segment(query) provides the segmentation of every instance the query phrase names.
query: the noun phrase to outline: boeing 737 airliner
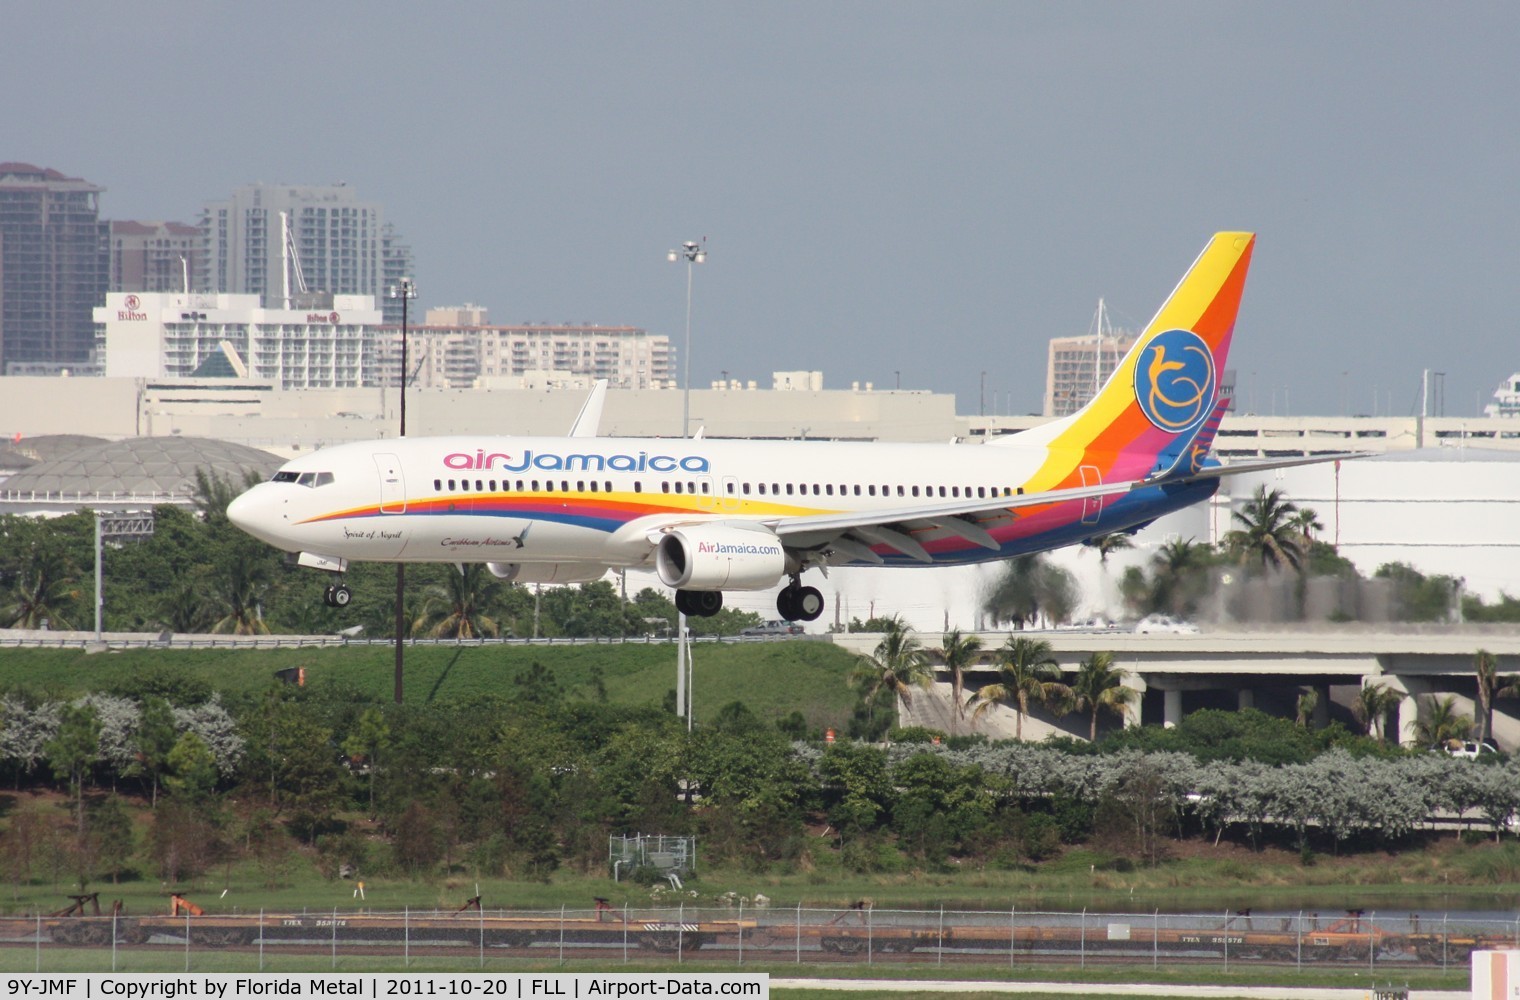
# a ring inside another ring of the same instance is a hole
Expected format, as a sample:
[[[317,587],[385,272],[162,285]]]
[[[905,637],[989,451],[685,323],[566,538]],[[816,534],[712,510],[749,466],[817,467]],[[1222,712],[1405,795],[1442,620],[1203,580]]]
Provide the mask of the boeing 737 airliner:
[[[980,445],[464,436],[383,440],[330,447],[293,460],[236,499],[227,511],[234,524],[310,566],[339,574],[325,600],[341,607],[352,598],[340,578],[350,561],[483,562],[497,577],[525,582],[585,582],[618,568],[651,571],[676,592],[677,608],[689,616],[708,616],[722,608],[723,593],[780,587],[777,614],[788,620],[816,620],[824,610],[821,592],[801,582],[805,571],[843,565],[924,566],[978,562],[1056,548],[1111,532],[1136,530],[1159,517],[1211,497],[1222,474],[1302,463],[1298,458],[1223,468],[1208,452],[1224,406],[1218,389],[1254,244],[1254,234],[1229,232],[1215,235],[1092,402],[1069,417]]]

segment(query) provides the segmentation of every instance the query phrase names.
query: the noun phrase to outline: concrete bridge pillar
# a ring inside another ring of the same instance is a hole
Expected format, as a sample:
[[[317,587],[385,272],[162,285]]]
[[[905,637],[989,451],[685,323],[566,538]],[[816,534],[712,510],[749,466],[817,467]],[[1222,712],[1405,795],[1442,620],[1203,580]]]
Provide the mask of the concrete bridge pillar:
[[[1254,690],[1247,688],[1238,689],[1237,696],[1237,706],[1238,710],[1243,710],[1255,708],[1254,699]]]
[[[1414,740],[1420,713],[1419,695],[1431,692],[1432,686],[1428,679],[1405,675],[1385,675],[1381,678],[1369,678],[1363,683],[1384,683],[1388,689],[1405,695],[1398,705],[1395,715],[1395,721],[1386,734],[1387,741],[1393,744],[1401,744]]]
[[[1165,689],[1163,693],[1163,721],[1165,726],[1169,728],[1180,724],[1183,715],[1182,704],[1182,694],[1181,690]]]
[[[1313,688],[1317,696],[1316,704],[1313,713],[1312,723],[1315,730],[1322,729],[1328,726],[1330,721],[1330,685],[1321,683]]]

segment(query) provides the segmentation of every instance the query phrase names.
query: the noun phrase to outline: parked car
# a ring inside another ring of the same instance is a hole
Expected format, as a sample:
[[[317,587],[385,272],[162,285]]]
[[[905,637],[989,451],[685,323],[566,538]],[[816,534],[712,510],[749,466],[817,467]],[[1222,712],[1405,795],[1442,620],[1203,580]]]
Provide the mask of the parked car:
[[[741,630],[740,635],[749,637],[762,636],[779,636],[798,635],[804,633],[804,627],[798,623],[782,620],[771,620],[758,625]]]
[[[1499,752],[1497,746],[1490,740],[1477,741],[1452,739],[1443,744],[1433,748],[1434,752],[1444,752],[1450,756],[1468,759],[1476,759],[1481,755],[1495,754]]]
[[[1142,619],[1135,627],[1136,633],[1153,633],[1196,634],[1199,630],[1196,625],[1165,614],[1153,614]]]

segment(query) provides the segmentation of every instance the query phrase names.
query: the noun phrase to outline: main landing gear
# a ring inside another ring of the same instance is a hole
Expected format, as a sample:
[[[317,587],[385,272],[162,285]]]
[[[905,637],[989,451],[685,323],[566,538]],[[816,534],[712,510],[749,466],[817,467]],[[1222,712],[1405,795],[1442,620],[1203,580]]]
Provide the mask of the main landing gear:
[[[330,607],[345,608],[351,603],[353,595],[351,589],[345,584],[341,582],[327,586],[323,599],[325,604]]]
[[[780,617],[789,621],[813,621],[820,617],[824,609],[824,598],[817,588],[801,585],[798,577],[793,577],[788,586],[779,592],[777,599],[777,610]]]
[[[710,617],[717,614],[723,606],[723,594],[718,591],[704,591],[676,590],[675,603],[678,612],[689,617]]]

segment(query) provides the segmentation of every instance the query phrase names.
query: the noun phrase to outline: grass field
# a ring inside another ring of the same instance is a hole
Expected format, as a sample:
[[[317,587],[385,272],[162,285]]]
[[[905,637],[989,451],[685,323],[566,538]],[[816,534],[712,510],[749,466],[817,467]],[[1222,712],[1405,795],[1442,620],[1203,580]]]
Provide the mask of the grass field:
[[[191,649],[177,650],[134,649],[91,654],[80,650],[6,649],[0,652],[0,690],[21,688],[62,697],[110,689],[149,668],[169,668],[199,680],[231,698],[256,693],[272,684],[276,670],[305,666],[309,686],[334,685],[365,698],[388,702],[393,696],[394,651],[390,646],[356,646],[345,648],[246,650]],[[407,703],[466,699],[484,694],[511,696],[513,677],[536,662],[543,665],[567,692],[588,691],[598,667],[610,701],[619,704],[658,704],[675,682],[675,646],[666,642],[593,645],[406,646],[404,692]],[[800,710],[811,726],[842,725],[849,717],[856,695],[844,682],[854,658],[830,643],[801,640],[693,645],[695,715],[701,720],[736,699],[762,718],[779,718]]]

